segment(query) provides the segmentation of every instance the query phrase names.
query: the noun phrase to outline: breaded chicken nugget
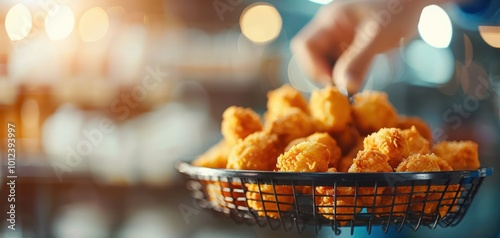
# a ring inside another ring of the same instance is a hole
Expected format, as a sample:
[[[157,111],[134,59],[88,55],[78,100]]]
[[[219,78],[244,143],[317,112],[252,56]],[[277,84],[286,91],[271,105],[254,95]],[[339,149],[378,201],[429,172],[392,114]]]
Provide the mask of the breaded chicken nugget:
[[[328,166],[330,158],[330,155],[326,146],[320,143],[316,142],[304,141],[296,145],[286,152],[278,157],[277,162],[277,167],[279,171],[294,172],[325,172],[328,170]]]
[[[366,137],[363,142],[364,150],[377,150],[388,156],[389,159],[388,162],[391,166],[391,167],[396,168],[405,156],[405,151],[406,143],[405,139],[401,130],[396,128],[382,128],[377,132],[373,133]]]
[[[273,134],[276,134],[283,146],[283,147],[295,139],[302,137],[307,136],[315,132],[315,126],[312,120],[307,114],[300,110],[296,108],[291,108],[282,115],[269,124],[266,124],[266,130]]]
[[[329,167],[333,167],[336,168],[340,159],[341,155],[341,150],[337,145],[336,141],[327,133],[326,133],[317,132],[305,138],[304,137],[296,139],[289,143],[285,149],[285,151],[287,151],[292,147],[297,144],[303,141],[308,141],[317,142],[322,144],[326,146],[330,154],[330,160]]]
[[[249,135],[255,132],[262,130],[262,124],[259,115],[250,108],[246,108],[231,106],[224,111],[223,116],[221,127],[221,131],[227,144],[230,146],[234,146],[241,139],[245,139]]]
[[[213,146],[208,150],[204,153],[196,158],[192,163],[193,165],[202,167],[217,168],[226,168],[227,160],[229,154],[230,148],[225,142],[226,141],[222,140],[221,141]]]
[[[480,165],[478,154],[478,146],[475,142],[469,141],[444,141],[435,145],[432,149],[434,153],[442,158],[447,161],[450,166],[455,170],[474,170],[479,169]]]
[[[404,139],[406,143],[403,157],[405,158],[413,154],[429,154],[431,153],[430,144],[428,140],[427,140],[422,136],[420,134],[417,130],[416,127],[413,126],[409,129],[402,130],[402,134]]]
[[[398,121],[397,128],[404,129],[410,129],[413,125],[417,130],[424,138],[430,142],[432,142],[432,131],[426,122],[421,119],[417,117],[411,117],[399,116]]]
[[[317,132],[307,137],[307,141],[317,142],[325,145],[329,151],[330,157],[329,167],[337,167],[341,156],[341,150],[338,146],[335,140],[327,133],[323,133]]]
[[[336,192],[334,187],[330,187],[318,186],[316,189],[316,194],[315,204],[318,208],[318,213],[322,215],[326,218],[331,220],[335,220],[339,222],[341,226],[346,225],[353,217],[353,216],[361,211],[361,205],[359,200],[355,210],[354,188],[350,187],[337,187]],[[335,203],[335,197],[337,198]]]
[[[252,209],[257,211],[259,216],[267,216],[273,218],[278,218],[282,215],[278,211],[284,212],[288,210],[292,207],[294,201],[293,192],[291,186],[287,186],[275,185],[276,186],[262,184],[260,186],[257,184],[247,184],[248,190],[246,195],[248,206]]]
[[[301,93],[289,84],[285,84],[279,88],[268,92],[267,95],[268,100],[267,103],[267,109],[269,113],[281,115],[289,109],[292,108],[297,108],[304,112],[304,113],[309,114],[309,110],[307,101]]]
[[[441,171],[439,166],[434,157],[436,156],[433,154],[428,154],[424,155],[418,154],[413,154],[401,162],[397,168],[396,167],[396,172],[437,172]]]
[[[316,123],[319,131],[324,132],[339,132],[345,129],[351,121],[351,107],[349,101],[346,96],[341,93],[336,87],[327,87],[320,90],[313,91],[310,98],[309,105],[311,116]]]
[[[349,169],[348,172],[364,173],[369,172],[374,173],[389,172],[393,172],[393,168],[388,164],[388,160],[387,156],[379,151],[375,150],[363,150],[358,153],[357,156],[353,161],[353,163]],[[375,192],[374,187],[360,187],[358,190],[358,194],[361,201],[364,206],[372,206],[374,202]],[[384,187],[377,187],[377,195],[375,203],[378,205],[381,203],[381,196],[384,191]]]
[[[264,131],[260,131],[250,135],[243,140],[240,140],[230,151],[226,168],[228,169],[249,170],[255,170],[272,171],[275,167],[277,158],[279,154],[278,148],[279,144],[277,136]]]
[[[361,134],[366,135],[385,127],[393,127],[397,125],[398,119],[397,113],[396,111],[389,101],[386,93],[382,92],[364,91],[353,96],[354,101],[352,105],[353,119]]]

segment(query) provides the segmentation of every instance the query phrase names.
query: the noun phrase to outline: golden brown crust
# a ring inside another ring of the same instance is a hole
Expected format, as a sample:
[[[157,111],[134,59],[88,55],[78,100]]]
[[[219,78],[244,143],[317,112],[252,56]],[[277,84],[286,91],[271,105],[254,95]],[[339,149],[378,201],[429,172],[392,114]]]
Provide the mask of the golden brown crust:
[[[351,107],[349,101],[346,96],[341,93],[336,87],[327,87],[320,90],[313,91],[309,102],[309,107],[311,116],[316,123],[319,132],[339,132],[345,129],[351,121]]]
[[[396,111],[389,101],[386,93],[382,92],[364,91],[353,96],[354,101],[352,105],[353,119],[360,132],[364,135],[377,131],[382,128],[397,126],[398,118]]]
[[[406,129],[402,130],[402,134],[404,139],[406,143],[403,157],[405,158],[411,155],[416,154],[427,154],[431,153],[430,145],[429,141],[422,136],[420,134],[416,128],[416,127],[412,126],[410,129]]]
[[[262,124],[259,115],[249,108],[245,108],[241,107],[231,106],[224,111],[223,116],[221,127],[221,131],[227,144],[230,146],[234,146],[241,139],[245,139],[249,135],[255,132],[262,130]]]
[[[450,166],[455,170],[475,170],[479,168],[480,164],[478,154],[478,147],[477,143],[470,141],[444,141],[435,145],[432,149],[435,154],[439,156],[443,159],[447,161]]]
[[[364,150],[377,150],[385,154],[389,158],[388,163],[392,166],[390,167],[396,168],[405,156],[405,150],[406,142],[402,133],[400,129],[394,128],[382,128],[377,132],[373,133],[366,137],[363,142]]]
[[[261,184],[260,186],[257,184],[247,184],[248,190],[246,194],[247,202],[249,207],[257,211],[259,216],[267,216],[273,218],[278,218],[282,215],[278,211],[284,212],[291,209],[294,201],[293,191],[291,186],[283,186],[275,185],[273,189],[273,185],[267,185]]]
[[[278,140],[277,136],[264,131],[249,135],[244,140],[240,140],[231,150],[228,157],[227,169],[271,171],[274,169],[276,163],[276,159],[279,154],[278,147]]]
[[[294,146],[289,150],[283,154],[278,157],[277,164],[278,171],[297,172],[326,172],[328,168],[330,157],[328,150],[326,146],[320,143],[308,141],[304,141]]]
[[[421,135],[427,140],[432,143],[432,131],[426,122],[421,119],[417,117],[411,117],[399,116],[398,121],[397,128],[404,129],[408,129],[412,128],[413,125],[419,133]]]
[[[362,203],[358,202],[356,210],[354,208],[355,203],[354,194],[354,189],[351,187],[337,187],[336,192],[334,187],[328,187],[320,186],[316,188],[316,197],[315,204],[318,208],[318,212],[326,218],[332,220],[336,219],[343,225],[347,224],[348,220],[352,219],[354,215],[361,211],[361,204]]]
[[[268,92],[267,95],[268,100],[267,103],[267,109],[269,113],[276,115],[281,115],[285,112],[291,108],[295,108],[299,109],[305,113],[309,115],[309,110],[307,101],[301,93],[293,87],[288,84],[286,84],[278,88]]]
[[[399,166],[396,168],[396,172],[437,172],[441,171],[439,166],[434,157],[436,156],[433,154],[427,154],[425,155],[415,154],[410,156],[401,162]]]
[[[266,130],[273,134],[277,135],[283,147],[295,139],[307,136],[313,133],[316,129],[314,123],[308,115],[302,111],[296,108],[293,108],[288,110],[282,115],[270,123],[266,125],[265,131]]]

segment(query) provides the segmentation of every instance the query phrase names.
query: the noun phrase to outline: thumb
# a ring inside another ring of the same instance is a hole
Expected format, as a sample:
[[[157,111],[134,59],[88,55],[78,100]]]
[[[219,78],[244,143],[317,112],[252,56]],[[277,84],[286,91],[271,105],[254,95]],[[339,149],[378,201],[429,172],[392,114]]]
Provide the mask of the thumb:
[[[333,74],[333,80],[336,86],[343,90],[347,91],[347,93],[351,95],[359,91],[363,86],[365,77],[371,65],[373,59],[377,52],[376,32],[378,32],[378,24],[372,24],[370,30],[368,31],[369,24],[366,24],[358,29],[352,43],[348,47],[341,55],[334,66],[332,76]]]

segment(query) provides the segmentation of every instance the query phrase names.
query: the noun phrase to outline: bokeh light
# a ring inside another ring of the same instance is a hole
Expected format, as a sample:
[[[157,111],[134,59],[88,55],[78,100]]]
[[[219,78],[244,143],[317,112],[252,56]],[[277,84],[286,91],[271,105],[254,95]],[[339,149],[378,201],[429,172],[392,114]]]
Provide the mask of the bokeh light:
[[[500,48],[500,26],[479,26],[478,28],[481,36],[484,41],[489,45],[495,48]]]
[[[244,10],[241,16],[240,21],[240,25],[242,33],[249,39],[254,42],[262,44],[268,43],[272,41],[277,38],[281,31],[282,27],[282,20],[281,16],[275,7],[269,4],[265,3],[257,3],[251,5]]]
[[[98,7],[94,7],[86,11],[81,17],[79,21],[79,33],[82,40],[87,42],[91,42],[100,40],[106,33],[108,29],[109,25],[109,19],[107,14],[102,8]]]
[[[433,47],[420,40],[416,40],[407,47],[405,57],[408,64],[414,71],[419,80],[427,83],[436,84],[444,84],[450,80],[454,71],[454,59],[453,54],[449,48],[445,48],[441,49]]]
[[[45,20],[45,29],[48,36],[51,40],[62,40],[69,36],[73,30],[75,21],[73,11],[67,6],[59,6],[56,8],[51,10],[55,14],[48,14]]]
[[[444,48],[448,47],[451,41],[452,35],[452,26],[451,21],[449,17],[445,11],[440,7],[436,5],[430,5],[425,7],[422,11],[418,25],[418,30],[420,35],[425,42],[434,47],[439,48]]]
[[[5,28],[7,33],[9,37],[12,41],[18,41],[23,39],[28,36],[32,28],[32,17],[30,12],[27,7],[22,4],[17,4],[10,8],[6,15],[5,20]]]

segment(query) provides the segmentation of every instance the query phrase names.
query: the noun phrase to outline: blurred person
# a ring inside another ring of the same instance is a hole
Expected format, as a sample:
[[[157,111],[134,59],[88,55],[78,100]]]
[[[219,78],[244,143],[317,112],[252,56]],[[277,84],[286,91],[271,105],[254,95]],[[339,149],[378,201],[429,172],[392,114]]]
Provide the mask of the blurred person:
[[[480,17],[484,17],[484,11],[497,9],[500,1],[486,0],[361,0],[336,0],[320,9],[315,16],[292,40],[291,47],[304,71],[308,77],[324,85],[334,84],[347,94],[354,94],[363,86],[363,82],[373,60],[376,55],[397,47],[417,36],[417,27],[421,13],[424,7],[433,4],[441,5],[451,2],[457,3],[462,11],[467,14],[474,14]]]

